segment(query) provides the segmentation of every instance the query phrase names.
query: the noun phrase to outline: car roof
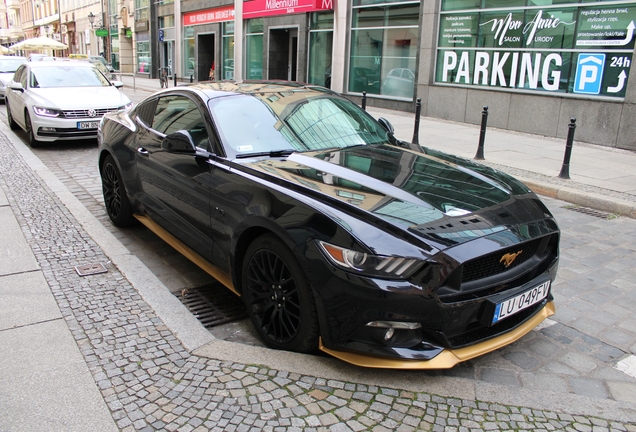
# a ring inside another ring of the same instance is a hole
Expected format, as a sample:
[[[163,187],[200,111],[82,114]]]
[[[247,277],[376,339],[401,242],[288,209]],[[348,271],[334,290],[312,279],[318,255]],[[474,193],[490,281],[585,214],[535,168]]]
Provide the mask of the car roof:
[[[71,67],[94,67],[93,64],[87,61],[78,59],[77,60],[73,59],[57,59],[59,60],[53,63],[49,62],[33,62],[27,63],[30,68],[40,68],[68,66]]]
[[[339,95],[328,89],[318,86],[310,84],[271,80],[271,81],[247,81],[227,81],[198,83],[189,85],[174,87],[168,90],[177,90],[182,89],[204,94],[209,98],[213,98],[225,96],[229,93],[240,94],[266,94],[292,92],[303,92],[309,94],[322,94]]]

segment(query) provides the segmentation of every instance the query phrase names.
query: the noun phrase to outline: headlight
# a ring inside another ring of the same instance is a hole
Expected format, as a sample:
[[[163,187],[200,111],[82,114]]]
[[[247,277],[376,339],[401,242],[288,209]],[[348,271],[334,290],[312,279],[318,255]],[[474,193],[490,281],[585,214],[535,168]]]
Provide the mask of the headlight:
[[[62,114],[62,110],[48,108],[33,106],[33,109],[36,115],[40,116],[49,117],[57,117],[61,115]]]
[[[422,265],[422,261],[401,257],[381,256],[373,255],[340,247],[321,241],[316,241],[320,248],[331,262],[341,268],[369,276],[376,276],[385,278],[400,279],[405,279],[409,277]]]
[[[119,110],[125,110],[130,108],[134,105],[132,104],[134,103],[130,102],[125,105],[120,107]]]

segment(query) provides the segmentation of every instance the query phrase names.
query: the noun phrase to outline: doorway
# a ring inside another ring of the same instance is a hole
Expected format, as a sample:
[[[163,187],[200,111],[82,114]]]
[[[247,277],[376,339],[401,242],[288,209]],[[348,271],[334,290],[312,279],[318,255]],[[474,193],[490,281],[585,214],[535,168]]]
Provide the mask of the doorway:
[[[297,80],[298,37],[298,28],[284,28],[282,29],[270,29],[269,40],[268,79],[276,79],[293,81]]]
[[[196,71],[196,81],[208,81],[213,73],[215,54],[215,35],[213,34],[199,34],[197,41],[197,63],[195,67]]]
[[[173,54],[174,41],[164,41],[161,45],[161,49],[160,68],[165,68],[167,72],[167,76],[172,76]]]

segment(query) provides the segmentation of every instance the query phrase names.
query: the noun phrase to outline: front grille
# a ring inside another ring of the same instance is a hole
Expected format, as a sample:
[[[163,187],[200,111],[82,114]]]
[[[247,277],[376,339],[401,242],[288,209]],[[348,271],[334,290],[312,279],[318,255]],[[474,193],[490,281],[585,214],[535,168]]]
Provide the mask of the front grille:
[[[534,315],[547,304],[548,300],[544,300],[536,304],[511,316],[492,326],[477,326],[475,329],[469,330],[463,333],[451,336],[447,338],[448,345],[454,349],[461,348],[473,344],[477,341],[483,341],[500,335],[508,332],[522,323]]]
[[[440,301],[447,304],[474,300],[521,286],[548,271],[558,257],[558,233],[521,243],[468,261],[451,273],[437,291]],[[502,258],[507,254],[516,254],[521,251],[507,268]]]
[[[542,239],[538,239],[530,242],[518,245],[483,256],[468,262],[463,266],[462,283],[465,283],[493,276],[512,269],[523,263],[535,255]],[[521,252],[507,268],[502,261],[502,257],[507,254],[515,254]]]
[[[94,116],[88,116],[89,109],[71,110],[63,110],[64,117],[70,119],[87,118],[94,119],[98,119],[102,117],[107,113],[114,112],[118,110],[118,108],[106,108],[102,109],[95,109],[96,115]]]

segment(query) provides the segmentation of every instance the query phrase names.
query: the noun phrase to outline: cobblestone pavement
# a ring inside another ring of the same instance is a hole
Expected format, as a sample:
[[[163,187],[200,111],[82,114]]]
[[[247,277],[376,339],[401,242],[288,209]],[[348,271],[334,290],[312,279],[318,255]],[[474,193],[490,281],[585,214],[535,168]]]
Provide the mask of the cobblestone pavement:
[[[273,368],[197,356],[187,352],[152,309],[112,264],[107,273],[79,279],[73,268],[78,265],[109,260],[54,195],[22,161],[6,138],[0,133],[0,182],[29,242],[68,325],[118,426],[123,430],[328,430],[332,431],[383,430],[636,430],[633,424],[603,419],[588,413],[535,409],[437,395],[387,385],[377,386],[289,372]],[[546,200],[564,229],[561,270],[555,288],[559,310],[552,323],[504,349],[445,372],[418,372],[419,377],[456,377],[496,384],[506,389],[525,388],[632,403],[636,394],[636,380],[615,369],[618,360],[636,352],[634,333],[636,329],[629,307],[634,304],[634,268],[636,221],[628,219],[600,219],[563,208],[564,202]],[[99,199],[100,191],[94,163],[95,145],[88,143],[78,147],[58,146],[36,152],[52,171],[106,224]],[[121,237],[132,250],[151,240],[142,228],[136,239]],[[181,264],[176,257],[171,272],[179,272]],[[156,262],[164,260],[160,247],[153,258]],[[172,283],[192,284],[198,276]]]

